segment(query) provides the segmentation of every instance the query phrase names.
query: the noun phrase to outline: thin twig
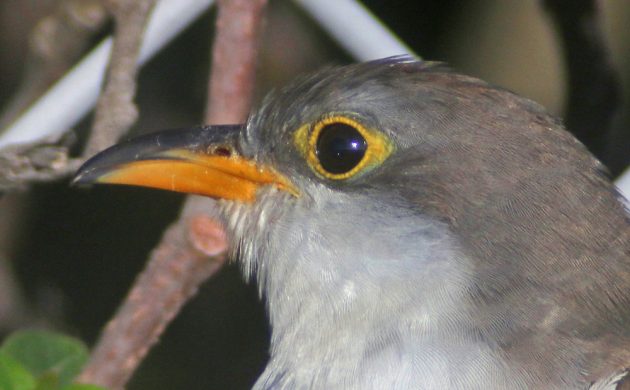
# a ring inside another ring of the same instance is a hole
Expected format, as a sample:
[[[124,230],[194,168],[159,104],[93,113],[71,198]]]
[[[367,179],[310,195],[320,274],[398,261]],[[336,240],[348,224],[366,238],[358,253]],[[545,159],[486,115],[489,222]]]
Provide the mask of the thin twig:
[[[106,38],[82,60],[29,107],[19,118],[12,120],[10,125],[0,133],[0,192],[26,188],[31,182],[55,180],[67,175],[78,164],[66,156],[48,160],[55,166],[43,167],[36,161],[31,161],[32,156],[50,155],[51,150],[56,153],[63,147],[58,144],[66,132],[96,105],[107,61],[111,56],[115,57],[122,54],[111,54],[112,38]],[[137,63],[142,64],[152,57],[187,26],[204,12],[215,1],[211,0],[162,0],[157,4],[147,27],[146,36]],[[127,85],[113,88],[124,103],[115,102],[107,111],[117,111],[114,106],[124,106],[132,96],[134,87]],[[67,4],[76,4],[73,15],[80,19],[80,10],[90,9],[89,4],[94,0],[66,0]],[[126,123],[115,122],[119,130],[107,134],[108,139],[102,145],[112,143]],[[122,55],[130,59],[133,44],[122,43],[129,51],[124,50]],[[117,79],[116,85],[124,84],[124,70]],[[110,124],[106,119],[96,121],[106,127]],[[103,117],[108,115],[102,112],[96,116]],[[67,165],[59,163],[64,161],[73,162]],[[112,112],[112,117],[116,116],[118,112]],[[132,115],[126,115],[127,122]],[[135,15],[133,19],[141,19]],[[64,36],[57,36],[60,40]]]
[[[53,141],[59,138],[94,108],[100,93],[106,67],[111,52],[112,38],[105,39],[98,45],[36,101],[18,118],[0,134],[0,154],[6,146],[18,144],[34,144]],[[215,0],[160,0],[151,15],[146,31],[139,59],[140,64],[146,63],[175,37],[209,8]]]
[[[93,352],[90,361],[78,380],[87,383],[92,383],[115,389],[123,387],[148,351],[185,302],[189,299],[203,282],[218,270],[225,260],[224,251],[227,245],[223,229],[215,221],[213,203],[209,198],[191,197],[187,202],[179,218],[168,230],[150,257],[146,268],[135,282],[134,286],[112,321],[105,329]],[[213,68],[209,101],[217,104],[228,97],[233,105],[226,106],[221,114],[212,114],[216,110],[208,109],[208,116],[211,121],[239,122],[245,119],[251,103],[253,76],[255,72],[256,56],[264,7],[266,0],[225,0],[220,3],[216,37],[213,50],[213,63],[221,72]],[[234,48],[245,48],[235,52]]]
[[[136,78],[138,66],[138,59],[145,29],[151,11],[156,0],[104,0],[107,8],[114,17],[116,24],[116,29],[105,89],[98,101],[91,135],[86,146],[85,155],[90,156],[105,148],[114,144],[135,122],[138,116],[137,109],[133,101],[136,90]]]
[[[0,156],[0,193],[23,188],[30,184],[56,180],[74,173],[82,163],[84,159],[74,159],[68,157],[68,147],[49,144],[40,144],[26,148],[19,146],[6,148]]]
[[[565,115],[565,121],[568,129],[596,155],[606,163],[605,146],[611,132],[613,119],[620,106],[620,85],[618,76],[610,57],[608,47],[601,26],[600,2],[596,0],[544,0],[544,5],[553,19],[554,23],[563,45],[565,61],[568,71],[568,96]]]
[[[31,184],[54,181],[70,176],[86,161],[82,158],[71,158],[69,152],[70,146],[74,140],[73,134],[60,140],[53,138],[49,141],[43,140],[34,144],[23,144],[13,145],[3,148],[0,152],[0,194],[18,190],[26,190]]]
[[[24,75],[20,87],[0,117],[0,129],[13,122],[20,113],[40,95],[73,64],[87,45],[92,34],[103,26],[106,20],[106,12],[100,0],[63,0],[58,3],[52,13],[42,18],[33,29],[29,41],[29,51],[27,56]],[[55,180],[70,174],[79,166],[79,161],[69,158],[66,147],[57,143],[57,139],[42,139],[38,142],[6,147],[0,154],[0,193],[12,190],[26,188],[30,183]],[[42,119],[43,126],[46,121]]]

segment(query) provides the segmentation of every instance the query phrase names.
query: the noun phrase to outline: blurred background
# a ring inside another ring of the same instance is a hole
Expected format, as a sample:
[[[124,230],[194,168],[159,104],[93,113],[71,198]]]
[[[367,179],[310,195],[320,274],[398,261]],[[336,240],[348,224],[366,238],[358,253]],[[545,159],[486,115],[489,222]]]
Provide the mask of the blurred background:
[[[175,218],[184,196],[144,189],[105,187],[88,191],[69,188],[67,180],[33,187],[29,191],[9,194],[0,199],[0,336],[23,324],[54,328],[77,336],[91,345],[124,296],[166,226]],[[535,0],[410,0],[406,1],[364,0],[364,4],[424,59],[447,62],[455,70],[477,76],[538,101],[553,113],[562,117],[566,90],[565,69],[557,35],[544,9]],[[133,378],[129,389],[249,389],[267,361],[268,331],[264,309],[253,286],[243,283],[235,266],[230,264],[217,274],[183,310]],[[215,11],[209,11],[140,71],[137,101],[141,114],[133,133],[197,125],[203,119]],[[351,63],[352,59],[302,10],[288,0],[270,0],[257,82],[257,100],[271,89],[283,86],[298,74],[313,71],[325,65]],[[62,0],[3,0],[0,4],[0,110],[7,110],[17,90],[24,87],[25,73],[35,65],[27,52],[34,43],[30,33],[43,16],[49,15]],[[614,128],[600,157],[615,176],[630,163],[630,134],[627,92],[630,88],[630,2],[623,0],[602,0],[603,27],[624,91],[624,105],[614,119]],[[96,43],[111,31],[111,24],[104,23],[91,33],[90,44]],[[81,140],[92,119],[87,117],[75,130],[74,137]],[[80,55],[90,48],[88,44],[75,52]]]

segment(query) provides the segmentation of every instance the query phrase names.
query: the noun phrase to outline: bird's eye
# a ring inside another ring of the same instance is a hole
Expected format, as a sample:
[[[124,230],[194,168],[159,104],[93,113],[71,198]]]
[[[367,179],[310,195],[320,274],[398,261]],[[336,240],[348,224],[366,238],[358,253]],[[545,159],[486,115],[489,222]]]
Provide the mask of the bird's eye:
[[[332,174],[343,174],[350,171],[359,164],[364,157],[368,146],[366,140],[358,130],[352,126],[347,124],[338,122],[326,125],[320,130],[316,144],[315,152],[322,168]]]
[[[329,179],[338,180],[347,179],[367,169],[380,164],[393,152],[393,145],[383,133],[366,127],[354,119],[344,115],[330,115],[312,124],[305,124],[296,131],[294,135],[295,144],[306,159],[309,165],[318,175]]]

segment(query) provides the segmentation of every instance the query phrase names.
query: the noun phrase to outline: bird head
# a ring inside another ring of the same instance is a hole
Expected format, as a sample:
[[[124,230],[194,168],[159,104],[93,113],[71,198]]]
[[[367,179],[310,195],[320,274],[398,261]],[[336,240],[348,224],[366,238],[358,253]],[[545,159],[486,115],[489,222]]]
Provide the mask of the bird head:
[[[599,228],[607,223],[624,224],[623,209],[597,161],[537,104],[479,80],[454,73],[439,65],[399,57],[323,70],[267,97],[245,124],[153,133],[119,144],[95,156],[81,168],[74,182],[136,185],[216,197],[234,256],[239,258],[246,276],[255,275],[267,302],[272,328],[272,365],[287,367],[299,361],[301,371],[321,370],[321,362],[332,357],[353,373],[366,356],[390,356],[370,363],[371,371],[392,370],[409,351],[410,339],[421,343],[427,358],[416,359],[428,367],[465,365],[464,361],[500,359],[496,345],[515,345],[514,335],[525,335],[546,320],[580,329],[602,313],[595,310],[575,317],[573,307],[589,301],[593,286],[617,284],[611,273],[599,271],[594,259],[605,247],[589,243],[589,234],[596,231],[602,239],[618,240],[613,231]],[[562,275],[581,275],[583,286],[569,285]],[[548,339],[549,347],[562,342],[562,338]]]
[[[409,192],[426,192],[426,184],[414,181],[420,178],[419,166],[430,166],[430,150],[443,140],[432,136],[433,128],[441,119],[448,106],[436,111],[432,99],[440,100],[439,91],[432,91],[429,82],[433,77],[449,73],[437,64],[417,62],[404,57],[321,71],[267,97],[260,108],[242,125],[213,126],[153,133],[117,145],[95,156],[82,167],[75,178],[75,184],[118,184],[150,187],[208,196],[220,200],[223,219],[230,234],[234,253],[238,252],[247,274],[258,273],[261,278],[269,278],[265,269],[274,267],[277,257],[303,257],[310,274],[321,284],[353,280],[350,276],[367,267],[370,275],[393,279],[396,272],[407,276],[410,264],[395,264],[415,258],[414,234],[425,229],[433,241],[443,239],[440,230],[448,230],[443,220],[431,216],[416,204],[410,203]],[[291,267],[301,265],[293,259]]]

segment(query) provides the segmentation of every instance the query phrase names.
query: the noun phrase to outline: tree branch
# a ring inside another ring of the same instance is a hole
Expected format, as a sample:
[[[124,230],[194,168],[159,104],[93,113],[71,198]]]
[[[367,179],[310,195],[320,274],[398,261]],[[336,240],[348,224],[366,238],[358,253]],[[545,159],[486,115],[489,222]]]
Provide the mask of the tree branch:
[[[191,236],[197,236],[205,231],[222,232],[221,228],[191,214],[182,216],[178,222],[170,226],[166,231],[161,242],[151,254],[146,267],[135,282],[133,287],[113,319],[107,324],[101,337],[93,351],[91,358],[78,380],[82,382],[96,384],[113,389],[123,388],[147,353],[150,347],[155,344],[167,325],[171,322],[186,301],[195,294],[200,284],[219,269],[223,259],[209,261],[207,256],[212,254],[216,255],[224,250],[224,246],[216,245],[217,253],[203,252],[195,248],[195,241],[190,240]]]
[[[73,64],[85,48],[92,34],[105,23],[107,14],[100,0],[61,0],[52,13],[42,18],[34,28],[29,39],[29,48],[22,82],[19,89],[0,116],[0,129],[4,129]],[[0,154],[0,193],[16,189],[21,189],[34,182],[51,181],[70,174],[79,166],[79,161],[68,157],[67,148],[63,145],[55,145],[56,141],[51,139],[50,143],[43,139],[41,143],[20,145],[4,148]]]
[[[73,173],[77,170],[83,161],[82,159],[74,159],[68,157],[68,147],[50,144],[40,144],[26,147],[18,146],[5,148],[0,155],[0,193],[7,191],[24,188],[29,184],[55,180]]]
[[[133,101],[136,90],[136,78],[138,66],[138,59],[146,25],[156,0],[104,0],[107,8],[114,17],[116,24],[116,31],[113,44],[106,86],[97,103],[95,118],[92,131],[85,150],[85,156],[88,157],[113,144],[133,125],[137,119],[138,113]]]
[[[101,42],[38,99],[18,118],[0,134],[0,154],[5,147],[18,144],[38,144],[56,140],[94,108],[100,94],[107,63],[111,55],[112,38],[108,37]],[[146,63],[213,4],[215,0],[160,0],[151,14],[151,19],[148,24],[139,58],[140,65]]]
[[[212,65],[205,119],[206,124],[227,124],[243,122],[247,117],[250,109],[253,96],[256,64],[262,20],[262,14],[267,0],[218,0],[219,9],[216,24],[216,35],[213,48]]]
[[[81,382],[92,383],[115,389],[123,387],[148,351],[183,305],[189,299],[203,282],[218,270],[225,260],[226,237],[222,227],[215,222],[216,210],[211,199],[196,197],[189,197],[178,220],[168,229],[163,238],[151,255],[146,268],[138,278],[129,294],[113,319],[105,329],[93,352],[91,359],[79,378]],[[209,122],[239,122],[245,120],[251,104],[256,55],[266,0],[225,0],[218,3],[220,7],[213,53],[213,67],[208,101],[213,105],[229,98],[230,104],[219,110],[209,107],[207,117]]]
[[[54,180],[69,174],[79,161],[70,159],[66,156],[52,160],[55,166],[43,167],[36,161],[32,160],[32,156],[49,155],[59,153],[68,143],[59,141],[67,131],[96,105],[108,59],[112,57],[116,58],[119,54],[111,55],[112,39],[106,38],[49,89],[26,109],[24,113],[14,120],[9,114],[4,118],[12,123],[0,133],[0,192],[25,188],[33,181],[45,181]],[[142,64],[152,57],[187,26],[205,11],[215,1],[211,0],[162,0],[157,4],[148,24],[138,62]],[[100,14],[90,7],[96,1],[106,14],[100,0],[63,0],[68,6],[67,12],[80,22],[91,26]],[[127,102],[122,104],[131,112],[135,112],[133,105],[129,110],[130,100],[133,96],[134,86],[126,85],[113,88]],[[41,44],[47,53],[58,41],[73,40],[65,33],[55,33],[49,44]],[[133,43],[120,44],[130,50],[123,50],[123,57],[131,58]],[[117,135],[111,133],[103,144],[111,144]],[[117,123],[113,126],[123,130],[130,125]],[[139,23],[140,17],[134,12],[133,20]],[[116,115],[115,109],[107,109],[112,115]],[[107,128],[107,118],[100,121]],[[60,43],[59,51],[68,46]],[[125,80],[123,69],[120,80]],[[54,24],[62,23],[56,17]],[[127,115],[127,121],[134,115]],[[106,117],[106,113],[101,113],[101,117]],[[26,98],[14,98],[18,101]],[[64,166],[63,161],[69,162]]]

